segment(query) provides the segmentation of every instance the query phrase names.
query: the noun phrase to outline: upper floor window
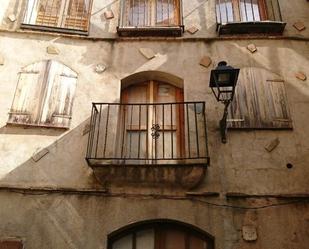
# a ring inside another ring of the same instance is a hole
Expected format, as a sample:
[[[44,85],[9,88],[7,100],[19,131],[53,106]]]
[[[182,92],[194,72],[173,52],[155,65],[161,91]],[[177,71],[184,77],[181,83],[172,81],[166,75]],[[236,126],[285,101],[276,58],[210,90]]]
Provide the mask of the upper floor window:
[[[214,249],[214,242],[213,237],[198,229],[189,225],[174,221],[167,221],[163,220],[161,221],[156,221],[130,225],[128,228],[120,229],[123,231],[115,232],[109,236],[108,249],[179,249]]]
[[[54,1],[46,0],[28,0],[22,27],[27,28],[38,29],[52,31],[65,32],[72,33],[87,34],[88,30],[90,16],[91,6],[91,0],[52,0]]]
[[[55,127],[64,128],[69,128],[71,118],[73,99],[76,85],[77,75],[75,72],[66,66],[56,61],[50,60],[46,60],[29,65],[23,68],[20,73],[12,106],[9,115],[8,123],[13,124],[37,126]]]
[[[181,35],[182,28],[181,9],[181,0],[122,0],[121,5],[121,14],[120,23],[118,29],[118,33],[123,36],[136,35],[173,35],[177,36]]]
[[[282,21],[279,3],[278,0],[216,0],[216,13],[217,17],[218,29],[220,34],[245,33],[282,33],[284,29],[285,25]]]

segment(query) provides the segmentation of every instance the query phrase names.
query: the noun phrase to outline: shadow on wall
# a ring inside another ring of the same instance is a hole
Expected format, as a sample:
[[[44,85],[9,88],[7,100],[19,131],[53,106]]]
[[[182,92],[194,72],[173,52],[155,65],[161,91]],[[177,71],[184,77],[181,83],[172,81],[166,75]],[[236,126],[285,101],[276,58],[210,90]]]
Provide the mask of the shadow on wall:
[[[42,150],[25,162],[17,167],[1,179],[1,184],[17,185],[15,184],[31,187],[37,186],[60,187],[93,188],[98,187],[97,182],[92,173],[85,160],[88,138],[89,122],[89,118],[78,126],[50,145]],[[40,159],[40,153],[42,156]]]

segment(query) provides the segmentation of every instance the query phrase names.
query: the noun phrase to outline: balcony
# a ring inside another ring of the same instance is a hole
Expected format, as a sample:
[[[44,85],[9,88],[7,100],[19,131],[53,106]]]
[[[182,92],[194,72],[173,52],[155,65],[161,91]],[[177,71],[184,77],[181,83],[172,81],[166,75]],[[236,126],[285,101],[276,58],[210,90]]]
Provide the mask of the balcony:
[[[217,31],[220,35],[233,34],[274,34],[279,35],[283,33],[286,23],[282,22],[282,18],[279,4],[278,0],[216,0]]]
[[[158,0],[132,1],[121,0],[121,12],[120,16],[119,25],[117,28],[117,31],[120,36],[181,36],[183,31],[181,0],[168,1]]]
[[[135,183],[141,185],[158,185],[164,183],[191,187],[201,180],[209,163],[206,127],[205,102],[182,102],[180,103],[131,104],[107,103],[93,103],[89,136],[86,159],[92,169],[99,180],[105,183]]]

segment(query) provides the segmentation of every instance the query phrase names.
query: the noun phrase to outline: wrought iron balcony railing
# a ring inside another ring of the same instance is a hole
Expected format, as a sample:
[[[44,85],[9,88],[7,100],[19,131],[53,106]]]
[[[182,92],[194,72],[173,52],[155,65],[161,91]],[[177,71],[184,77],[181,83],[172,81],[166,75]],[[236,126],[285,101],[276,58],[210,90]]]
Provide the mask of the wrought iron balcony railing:
[[[282,18],[278,0],[216,0],[216,12],[219,34],[244,33],[282,33],[286,24],[282,22]]]
[[[183,102],[179,103],[134,104],[104,103],[93,103],[89,136],[86,160],[90,166],[100,166],[107,165],[111,166],[124,165],[144,166],[159,165],[207,165],[209,162],[207,142],[205,107],[205,102]]]

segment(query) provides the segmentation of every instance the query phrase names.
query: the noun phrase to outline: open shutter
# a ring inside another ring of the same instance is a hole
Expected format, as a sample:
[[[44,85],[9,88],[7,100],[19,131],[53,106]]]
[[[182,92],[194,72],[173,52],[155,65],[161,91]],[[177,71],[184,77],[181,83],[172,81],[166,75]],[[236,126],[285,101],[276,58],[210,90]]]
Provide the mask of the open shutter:
[[[241,128],[264,129],[292,129],[292,123],[288,106],[284,82],[274,75],[265,70],[256,68],[248,68],[246,69],[242,69],[239,78],[234,99],[229,110],[228,125],[229,128]]]

